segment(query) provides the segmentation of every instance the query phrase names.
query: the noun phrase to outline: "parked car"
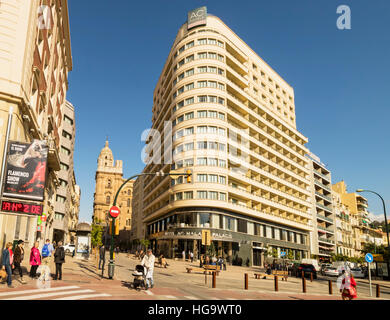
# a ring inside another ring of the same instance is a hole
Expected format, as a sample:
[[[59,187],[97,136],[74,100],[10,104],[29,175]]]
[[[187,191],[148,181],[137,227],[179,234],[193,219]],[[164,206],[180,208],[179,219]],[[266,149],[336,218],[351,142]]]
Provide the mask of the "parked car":
[[[299,263],[293,263],[293,264],[290,268],[289,270],[291,271],[291,275],[294,276],[299,277],[300,275],[298,273],[299,266],[302,264]]]
[[[324,271],[326,268],[333,267],[332,264],[326,263],[325,263],[321,265],[320,272],[323,276],[324,275]]]
[[[352,268],[351,271],[352,276],[356,278],[365,278],[365,274],[363,270],[360,268]]]
[[[75,245],[73,244],[67,244],[63,246],[63,247],[65,251],[65,253],[69,254],[73,254],[73,253],[75,249]]]
[[[317,272],[315,266],[311,264],[307,264],[303,263],[304,264],[300,264],[298,268],[298,276],[302,274],[302,270],[304,273],[304,277],[310,277],[311,272],[313,275],[313,279],[317,279]]]
[[[339,268],[331,267],[325,267],[323,270],[323,275],[328,276],[334,276],[338,277],[340,274],[339,270],[337,269]]]
[[[312,259],[304,258],[306,259],[302,259],[301,263],[304,264],[309,264],[313,265],[316,271],[320,271],[320,265],[319,265],[317,260],[316,259]]]

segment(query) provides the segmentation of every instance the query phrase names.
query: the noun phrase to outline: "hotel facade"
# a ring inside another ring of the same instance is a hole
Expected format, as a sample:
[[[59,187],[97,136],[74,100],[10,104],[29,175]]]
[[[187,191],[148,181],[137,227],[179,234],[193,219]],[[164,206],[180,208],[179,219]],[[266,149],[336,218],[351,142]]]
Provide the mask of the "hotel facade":
[[[312,228],[310,173],[305,145],[309,140],[296,129],[294,90],[242,40],[216,16],[207,15],[205,7],[189,13],[189,20],[179,30],[154,91],[152,130],[144,153],[150,158],[143,172],[163,172],[192,170],[191,183],[184,176],[173,180],[168,176],[148,176],[144,178],[142,196],[142,219],[145,226],[145,235],[151,242],[153,249],[169,257],[180,257],[182,251],[193,251],[196,257],[205,252],[205,248],[201,243],[201,232],[206,229],[211,231],[212,245],[218,255],[224,255],[230,263],[253,265],[263,265],[266,259],[285,255],[293,259],[309,258],[309,232]],[[195,11],[195,17],[204,16],[194,24],[191,18]],[[161,155],[161,162],[155,160]]]

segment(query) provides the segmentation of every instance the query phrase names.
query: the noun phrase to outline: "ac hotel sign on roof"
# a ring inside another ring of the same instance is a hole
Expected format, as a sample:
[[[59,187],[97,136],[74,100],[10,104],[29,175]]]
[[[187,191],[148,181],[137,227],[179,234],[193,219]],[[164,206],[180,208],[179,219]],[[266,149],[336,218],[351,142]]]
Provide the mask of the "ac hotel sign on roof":
[[[206,25],[207,21],[207,7],[204,6],[191,11],[188,14],[187,29],[189,29],[196,26],[202,25]]]

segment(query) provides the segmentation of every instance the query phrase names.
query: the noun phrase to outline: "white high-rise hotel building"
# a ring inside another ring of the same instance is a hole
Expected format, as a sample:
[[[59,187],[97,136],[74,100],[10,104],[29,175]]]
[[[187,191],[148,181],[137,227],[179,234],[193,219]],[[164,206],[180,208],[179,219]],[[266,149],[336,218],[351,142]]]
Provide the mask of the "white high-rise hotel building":
[[[172,149],[159,149],[150,142],[146,149],[148,155],[165,154],[161,163],[148,163],[143,172],[153,172],[161,170],[168,172],[172,169],[193,170],[192,183],[187,183],[185,177],[173,181],[170,177],[150,176],[144,180],[143,193],[143,221],[146,227],[146,234],[155,250],[159,250],[167,256],[181,255],[182,250],[191,250],[197,255],[206,250],[201,244],[201,229],[210,229],[215,249],[231,261],[262,265],[267,256],[280,256],[282,252],[297,259],[307,257],[309,252],[309,232],[312,222],[310,198],[310,176],[305,144],[309,140],[296,129],[294,90],[242,40],[216,16],[207,15],[204,7],[189,14],[189,22],[182,25],[178,32],[154,92],[152,128],[160,132],[162,141],[173,141]],[[165,121],[172,121],[172,132],[164,131]],[[173,150],[173,165],[167,161]],[[197,25],[191,26],[194,14]]]

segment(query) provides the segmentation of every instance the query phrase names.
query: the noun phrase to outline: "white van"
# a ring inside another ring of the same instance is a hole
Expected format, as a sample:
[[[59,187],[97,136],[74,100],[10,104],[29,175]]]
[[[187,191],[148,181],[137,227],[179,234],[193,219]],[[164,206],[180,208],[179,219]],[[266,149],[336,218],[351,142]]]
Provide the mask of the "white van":
[[[301,263],[306,264],[310,264],[314,266],[317,272],[321,271],[320,270],[320,267],[317,260],[315,259],[302,259]]]

